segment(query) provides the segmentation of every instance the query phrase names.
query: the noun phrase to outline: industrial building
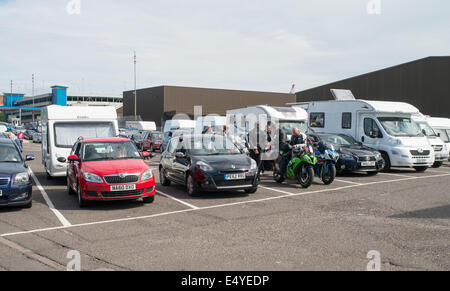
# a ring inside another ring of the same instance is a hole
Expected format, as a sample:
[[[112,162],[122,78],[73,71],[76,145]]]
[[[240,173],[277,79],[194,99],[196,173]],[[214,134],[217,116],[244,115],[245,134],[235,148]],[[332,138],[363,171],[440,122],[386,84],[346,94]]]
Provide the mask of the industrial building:
[[[194,106],[202,105],[202,115],[214,114],[225,115],[227,110],[257,105],[285,106],[285,104],[295,102],[296,98],[294,94],[247,91],[214,89],[168,86],[155,87],[137,90],[136,99],[136,115],[145,121],[155,121],[158,126],[162,126],[165,121],[171,119],[178,114],[185,114],[192,118],[194,117]],[[134,116],[135,105],[134,91],[123,92],[124,107],[123,108],[123,115],[127,117]]]
[[[436,117],[450,117],[450,56],[444,57],[429,57],[351,78],[296,93],[297,102],[313,101],[317,100],[330,100],[334,99],[329,89],[348,89],[352,91],[354,96],[359,99],[386,101],[398,101],[410,103],[420,109],[422,113],[428,115]]]
[[[6,121],[12,118],[20,119],[22,123],[31,122],[33,118],[32,114],[34,113],[34,120],[39,119],[40,113],[40,108],[43,107],[54,104],[64,106],[115,106],[119,111],[123,104],[122,96],[118,95],[81,94],[71,94],[67,92],[68,87],[55,85],[51,87],[51,92],[49,93],[37,95],[33,97],[25,96],[24,94],[14,93],[3,93],[4,102],[0,109],[6,112],[5,117]]]

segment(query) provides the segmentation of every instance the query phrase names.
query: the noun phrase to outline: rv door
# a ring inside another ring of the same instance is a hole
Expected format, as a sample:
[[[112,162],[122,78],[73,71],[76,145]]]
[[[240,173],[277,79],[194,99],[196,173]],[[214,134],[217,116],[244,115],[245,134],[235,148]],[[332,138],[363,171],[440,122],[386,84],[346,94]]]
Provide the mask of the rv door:
[[[379,142],[380,138],[382,138],[382,133],[376,121],[376,117],[372,115],[367,115],[363,114],[361,115],[360,116],[360,121],[359,123],[360,125],[358,129],[359,133],[358,136],[360,137],[359,141],[363,143],[363,144],[367,146],[376,148],[376,146]]]

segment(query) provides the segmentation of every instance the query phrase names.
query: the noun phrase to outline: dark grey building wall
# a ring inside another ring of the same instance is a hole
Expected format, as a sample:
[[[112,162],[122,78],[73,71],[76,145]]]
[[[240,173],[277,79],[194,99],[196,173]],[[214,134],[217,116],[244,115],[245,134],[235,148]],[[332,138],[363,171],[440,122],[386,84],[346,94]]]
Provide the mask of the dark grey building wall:
[[[194,114],[194,106],[202,105],[202,115],[213,114],[225,115],[227,110],[263,104],[269,104],[273,106],[285,106],[286,103],[294,103],[297,97],[293,94],[277,93],[250,91],[228,90],[185,87],[167,86],[150,88],[137,90],[137,115],[140,115],[144,121],[155,121],[158,127],[162,125],[161,121],[170,119],[176,114],[186,114],[192,118]],[[134,116],[134,91],[127,91],[123,93],[124,112],[124,116]]]
[[[348,89],[352,91],[356,98],[361,99],[387,101],[400,101],[409,103],[417,107],[422,113],[436,117],[450,117],[450,57],[430,57],[423,59],[355,77],[307,90],[296,93],[297,102],[317,100],[333,100],[330,89]]]
[[[161,126],[161,121],[163,117],[164,111],[164,86],[157,87],[137,90],[137,96],[136,109],[137,115],[141,117],[143,121],[156,121],[157,126]],[[123,116],[126,117],[134,116],[134,91],[127,91],[123,93]]]

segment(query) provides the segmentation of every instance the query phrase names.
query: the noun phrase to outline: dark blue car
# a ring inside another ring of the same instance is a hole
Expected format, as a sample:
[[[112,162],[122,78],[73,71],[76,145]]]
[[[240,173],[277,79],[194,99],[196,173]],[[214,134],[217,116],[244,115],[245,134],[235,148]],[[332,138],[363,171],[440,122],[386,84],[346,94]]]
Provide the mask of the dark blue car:
[[[28,171],[28,167],[25,162],[18,147],[12,140],[0,137],[0,206],[22,206],[29,209],[32,205],[32,184],[30,174]],[[27,155],[26,160],[34,160],[34,155]]]

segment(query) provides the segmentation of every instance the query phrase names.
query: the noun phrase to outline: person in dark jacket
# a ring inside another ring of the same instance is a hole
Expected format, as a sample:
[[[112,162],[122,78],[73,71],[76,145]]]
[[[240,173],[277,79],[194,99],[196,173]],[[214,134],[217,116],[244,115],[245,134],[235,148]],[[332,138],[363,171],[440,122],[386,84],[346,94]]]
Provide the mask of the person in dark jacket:
[[[280,171],[283,176],[287,170],[287,166],[292,157],[292,149],[297,147],[297,146],[305,144],[307,140],[307,138],[305,134],[300,132],[301,131],[297,128],[293,128],[293,134],[289,143],[290,147],[288,146],[284,146],[284,149],[281,149],[285,152],[281,158],[282,160],[280,164]]]

